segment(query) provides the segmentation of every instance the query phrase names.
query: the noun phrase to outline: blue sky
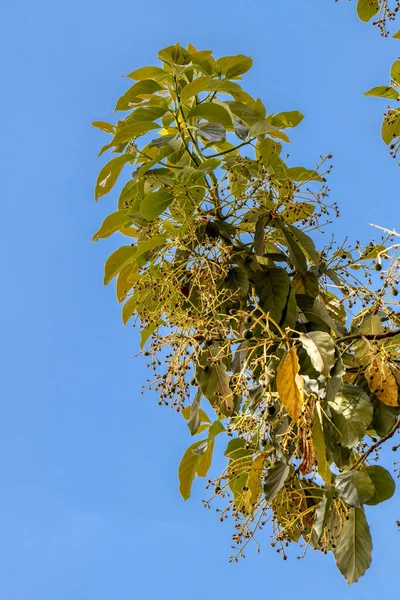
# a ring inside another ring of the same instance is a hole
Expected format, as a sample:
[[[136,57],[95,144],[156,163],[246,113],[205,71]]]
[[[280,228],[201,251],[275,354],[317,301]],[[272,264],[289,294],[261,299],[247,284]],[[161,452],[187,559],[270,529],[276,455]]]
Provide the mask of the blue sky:
[[[115,195],[93,202],[94,179],[102,163],[96,156],[104,135],[90,127],[91,120],[111,120],[114,103],[127,85],[119,76],[153,62],[158,49],[180,40],[222,55],[244,53],[254,57],[254,68],[245,78],[246,90],[264,100],[269,112],[298,109],[307,116],[291,138],[292,163],[312,167],[320,154],[333,153],[335,167],[329,181],[333,199],[341,205],[341,219],[332,227],[338,234],[366,240],[371,234],[369,222],[400,229],[398,202],[398,171],[378,135],[385,101],[361,96],[363,91],[387,81],[391,63],[399,54],[400,42],[380,38],[376,30],[357,21],[354,2],[334,4],[333,0],[265,0],[248,3],[231,0],[151,2],[87,0],[64,2],[15,0],[1,6],[2,143],[0,148],[3,224],[0,240],[2,258],[1,333],[2,396],[0,422],[0,595],[5,600],[106,600],[231,598],[296,594],[309,599],[361,599],[394,594],[398,581],[398,497],[368,512],[374,539],[373,568],[351,589],[336,571],[333,559],[310,552],[305,560],[282,562],[269,546],[266,532],[261,555],[249,550],[246,559],[237,565],[228,564],[230,529],[199,503],[205,494],[202,481],[197,481],[192,498],[184,504],[177,491],[177,464],[190,439],[182,418],[158,407],[154,394],[139,395],[146,375],[142,358],[132,359],[138,347],[138,331],[122,327],[113,288],[102,287],[103,261],[118,243],[118,238],[92,243],[90,238],[106,214],[114,209]]]

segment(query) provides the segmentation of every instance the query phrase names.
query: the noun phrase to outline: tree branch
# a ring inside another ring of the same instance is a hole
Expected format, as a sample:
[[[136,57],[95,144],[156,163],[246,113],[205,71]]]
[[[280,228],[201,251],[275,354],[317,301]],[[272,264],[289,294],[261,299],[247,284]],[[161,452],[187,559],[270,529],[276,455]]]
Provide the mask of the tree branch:
[[[351,470],[354,470],[360,464],[364,462],[369,455],[386,441],[394,436],[396,432],[400,427],[400,416],[395,424],[389,432],[383,437],[371,446],[357,461],[353,466]]]

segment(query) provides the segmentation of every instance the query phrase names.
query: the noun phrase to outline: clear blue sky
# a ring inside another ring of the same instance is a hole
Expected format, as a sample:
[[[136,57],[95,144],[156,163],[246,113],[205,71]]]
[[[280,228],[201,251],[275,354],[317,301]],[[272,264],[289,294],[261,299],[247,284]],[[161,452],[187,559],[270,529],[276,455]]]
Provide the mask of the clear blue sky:
[[[236,565],[228,564],[231,524],[223,525],[199,503],[205,494],[201,480],[195,485],[193,497],[185,504],[178,494],[176,476],[178,461],[190,440],[182,418],[158,407],[154,394],[139,395],[146,375],[142,359],[131,359],[137,349],[138,333],[130,327],[123,329],[113,289],[102,286],[103,263],[119,239],[91,243],[91,235],[115,204],[115,195],[94,203],[93,185],[102,160],[95,158],[104,136],[89,126],[92,120],[111,120],[114,102],[127,85],[119,76],[154,61],[158,48],[180,41],[223,55],[242,52],[254,57],[254,68],[244,81],[250,93],[263,98],[270,113],[299,108],[307,117],[292,136],[291,155],[294,163],[312,166],[320,154],[333,153],[335,168],[330,179],[332,198],[341,205],[341,219],[334,227],[338,234],[367,240],[370,221],[400,229],[398,171],[378,136],[385,100],[363,98],[362,91],[387,81],[390,64],[399,54],[400,42],[380,39],[377,30],[356,21],[355,2],[334,4],[333,0],[267,0],[248,2],[221,0],[151,2],[88,0],[61,2],[16,0],[2,4],[1,15],[1,185],[3,224],[0,238],[2,261],[1,327],[0,504],[0,596],[5,600],[104,600],[233,598],[283,595],[315,599],[394,597],[398,584],[399,537],[394,522],[400,516],[398,498],[368,510],[374,541],[373,568],[351,589],[336,571],[333,559],[310,552],[306,560],[282,562],[269,546],[266,532],[262,554],[249,551],[246,560]]]

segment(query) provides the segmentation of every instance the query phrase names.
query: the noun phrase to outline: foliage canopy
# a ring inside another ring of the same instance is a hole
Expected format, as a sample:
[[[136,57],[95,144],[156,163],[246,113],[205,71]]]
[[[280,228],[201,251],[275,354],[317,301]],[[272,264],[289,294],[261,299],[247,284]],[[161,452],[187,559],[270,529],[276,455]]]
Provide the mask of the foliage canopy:
[[[116,155],[100,170],[95,189],[96,200],[111,191],[126,165],[131,173],[119,196],[117,210],[107,217],[93,238],[106,238],[118,231],[127,241],[106,260],[104,282],[115,280],[124,325],[133,317],[140,323],[142,348],[154,375],[147,383],[159,393],[159,403],[172,406],[185,417],[191,435],[200,437],[186,450],[179,466],[180,493],[187,500],[195,477],[206,477],[211,466],[215,437],[226,434],[226,469],[207,485],[211,497],[204,504],[216,503],[220,521],[232,516],[235,562],[250,541],[257,542],[265,525],[271,525],[274,545],[284,558],[287,544],[301,542],[325,553],[333,552],[337,566],[349,583],[356,582],[371,564],[372,541],[363,506],[381,503],[393,495],[395,486],[391,473],[376,463],[382,443],[393,437],[400,426],[400,323],[398,295],[400,241],[396,232],[382,230],[367,246],[314,239],[339,211],[335,204],[329,204],[327,181],[332,156],[321,157],[314,168],[288,164],[283,146],[289,142],[290,129],[299,126],[304,116],[297,111],[269,114],[261,100],[252,98],[239,83],[252,64],[251,58],[241,55],[214,58],[211,51],[175,45],[158,52],[159,65],[140,68],[126,76],[133,82],[115,107],[126,114],[115,125],[96,121],[92,124],[112,137],[99,153],[110,150]],[[395,87],[373,89],[367,94],[394,98]]]

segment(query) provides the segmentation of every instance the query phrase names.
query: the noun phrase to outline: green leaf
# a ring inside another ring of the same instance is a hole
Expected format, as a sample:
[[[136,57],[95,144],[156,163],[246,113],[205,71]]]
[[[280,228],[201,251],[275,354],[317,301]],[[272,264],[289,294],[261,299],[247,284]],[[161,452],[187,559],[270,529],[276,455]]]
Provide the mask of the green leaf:
[[[96,121],[91,123],[93,127],[97,128],[103,131],[112,134],[116,133],[115,132],[115,125],[110,124],[106,122]]]
[[[171,204],[173,200],[173,196],[171,192],[164,188],[160,189],[160,190],[147,194],[140,204],[140,211],[143,216],[149,221],[153,220],[161,214]]]
[[[265,497],[267,502],[271,502],[283,487],[288,476],[290,472],[290,467],[286,464],[280,461],[277,461],[274,466],[269,469],[264,481],[264,491]]]
[[[124,266],[130,262],[133,262],[135,257],[136,252],[136,248],[131,246],[122,246],[109,256],[105,264],[104,280],[104,284],[107,285],[121,270]]]
[[[384,118],[382,125],[381,135],[383,140],[387,145],[392,143],[394,139],[400,135],[400,109],[394,109],[388,111]]]
[[[273,125],[278,128],[292,128],[297,126],[304,119],[304,115],[298,111],[290,111],[288,112],[283,112],[273,116],[270,120]]]
[[[319,285],[318,280],[314,273],[308,270],[303,276],[299,274],[294,277],[292,281],[292,286],[293,290],[296,295],[304,295],[314,299],[318,296],[319,292]]]
[[[200,458],[200,456],[193,451],[196,450],[205,442],[202,440],[194,443],[186,450],[179,465],[178,474],[180,484],[179,489],[184,500],[187,500],[190,496],[191,489],[192,485]]]
[[[205,123],[207,124],[202,124],[197,127],[196,128],[200,137],[202,137],[205,141],[210,142],[218,142],[226,139],[226,132],[223,126],[218,123]]]
[[[112,142],[114,146],[115,145],[121,144],[139,136],[143,135],[148,132],[155,129],[160,129],[160,125],[157,124],[150,121],[136,121],[124,127],[116,133]]]
[[[96,241],[101,238],[106,238],[110,236],[115,232],[125,225],[129,224],[131,222],[131,218],[128,214],[129,210],[119,210],[108,215],[97,232],[93,235],[92,241]]]
[[[287,169],[287,174],[290,179],[294,181],[302,183],[310,181],[316,181],[323,182],[324,178],[320,175],[319,175],[317,171],[313,170],[306,169],[302,167],[293,167]]]
[[[115,110],[122,110],[120,111],[128,110],[135,104],[142,101],[143,97],[147,95],[152,94],[162,89],[163,89],[161,85],[155,81],[151,79],[147,79],[145,80],[139,81],[129,88],[122,97],[119,98],[116,105]]]
[[[140,334],[140,350],[142,350],[146,343],[149,338],[154,332],[157,329],[158,325],[156,322],[152,322],[154,323],[150,323],[147,327],[143,328]]]
[[[367,394],[360,388],[351,384],[347,384],[342,387],[342,391],[336,395],[335,399],[329,403],[333,411],[332,417],[335,425],[341,434],[340,443],[343,447],[352,448],[363,439],[367,428],[370,424],[373,416],[373,406]]]
[[[195,106],[188,112],[187,118],[202,118],[210,122],[218,123],[229,129],[233,127],[233,123],[231,117],[229,113],[224,107],[220,105],[215,103],[207,102]]]
[[[370,478],[366,472],[352,470],[354,471],[347,471],[336,476],[335,483],[335,487],[337,492],[346,503],[351,506],[361,508],[367,501],[371,499],[374,494],[374,486]]]
[[[333,496],[333,489],[329,489],[324,495],[316,510],[315,515],[315,520],[313,526],[313,536],[318,543],[324,529],[332,502]]]
[[[392,64],[391,71],[391,77],[394,81],[399,82],[400,82],[400,60],[398,59]],[[396,97],[397,99],[398,95],[398,93]]]
[[[266,120],[260,120],[251,126],[248,133],[248,137],[251,138],[261,135],[279,131],[279,129]]]
[[[249,288],[249,279],[248,272],[242,267],[237,266],[230,269],[227,279],[225,281],[225,285],[236,295],[241,298],[245,298],[247,296]]]
[[[158,235],[151,238],[146,239],[139,244],[136,249],[135,256],[135,260],[147,253],[147,252],[156,248],[164,245],[167,239],[165,235]]]
[[[240,54],[239,55],[222,57],[216,61],[217,67],[220,73],[226,77],[226,79],[232,79],[236,78],[245,73],[252,67],[252,58]]]
[[[359,508],[350,509],[349,518],[345,523],[334,551],[336,562],[338,568],[349,584],[355,583],[367,570],[371,564],[372,556],[372,541],[368,524],[363,509]]]
[[[394,39],[400,39],[400,30],[399,30],[391,37]]]
[[[233,406],[233,395],[229,386],[230,378],[227,372],[226,366],[222,359],[221,349],[217,343],[214,343],[205,350],[200,358],[200,364],[197,365],[195,376],[203,394],[209,401],[213,408],[219,408],[224,414],[232,412]]]
[[[201,171],[213,171],[217,168],[218,168],[221,163],[221,160],[217,158],[209,158],[204,161],[199,165],[198,170]]]
[[[201,421],[200,409],[200,405],[202,397],[202,390],[198,387],[194,398],[192,403],[190,407],[190,416],[188,420],[187,425],[192,436],[196,434],[199,428]]]
[[[372,399],[373,407],[373,419],[371,423],[371,428],[381,437],[385,436],[392,429],[396,422],[398,414],[400,409],[393,407],[387,405],[379,401],[374,395]]]
[[[289,230],[293,237],[294,241],[298,243],[301,247],[312,263],[317,267],[319,263],[319,256],[314,244],[313,240],[303,231],[292,225],[288,224],[287,226]]]
[[[113,188],[125,164],[134,160],[135,156],[132,154],[123,154],[112,159],[101,169],[96,182],[95,191],[95,200],[107,194]]]
[[[128,78],[139,81],[149,79],[159,79],[165,77],[166,73],[164,70],[159,67],[153,66],[145,66],[133,71],[127,75]]]
[[[371,89],[363,95],[367,96],[380,97],[384,98],[395,99],[396,100],[399,96],[399,94],[393,87],[389,86],[378,86]]]
[[[376,505],[389,499],[392,497],[395,491],[395,483],[390,473],[383,467],[377,465],[375,466],[369,466],[365,468],[366,472],[373,484],[374,488],[374,495],[365,503],[369,505]]]
[[[329,375],[335,361],[335,346],[332,338],[329,334],[322,331],[310,331],[312,332],[298,336],[303,347],[309,356],[314,369],[326,377]]]
[[[198,94],[207,90],[208,86],[211,81],[211,77],[207,76],[202,76],[195,79],[184,87],[181,92],[180,95],[181,102],[185,102],[194,96],[198,95]]]
[[[280,321],[290,293],[290,279],[285,269],[277,267],[261,271],[257,271],[254,276],[255,282],[256,292],[260,299],[260,304],[265,312],[269,312],[272,319],[279,323]]]
[[[357,14],[361,21],[367,22],[377,14],[379,10],[379,0],[358,0],[357,7]]]
[[[320,403],[317,401],[314,411],[312,432],[313,442],[317,454],[318,464],[318,472],[326,484],[331,483],[332,475],[327,458],[325,438],[325,434],[323,426],[323,416]]]
[[[302,249],[295,239],[293,237],[292,233],[287,229],[287,225],[278,222],[278,226],[279,225],[284,235],[286,240],[289,253],[290,259],[297,272],[301,275],[305,275],[307,271],[307,263],[306,258]]]
[[[133,295],[128,298],[124,304],[122,308],[122,320],[124,325],[126,325],[129,320],[133,315],[135,311],[138,304],[138,302],[137,298],[134,293]]]

